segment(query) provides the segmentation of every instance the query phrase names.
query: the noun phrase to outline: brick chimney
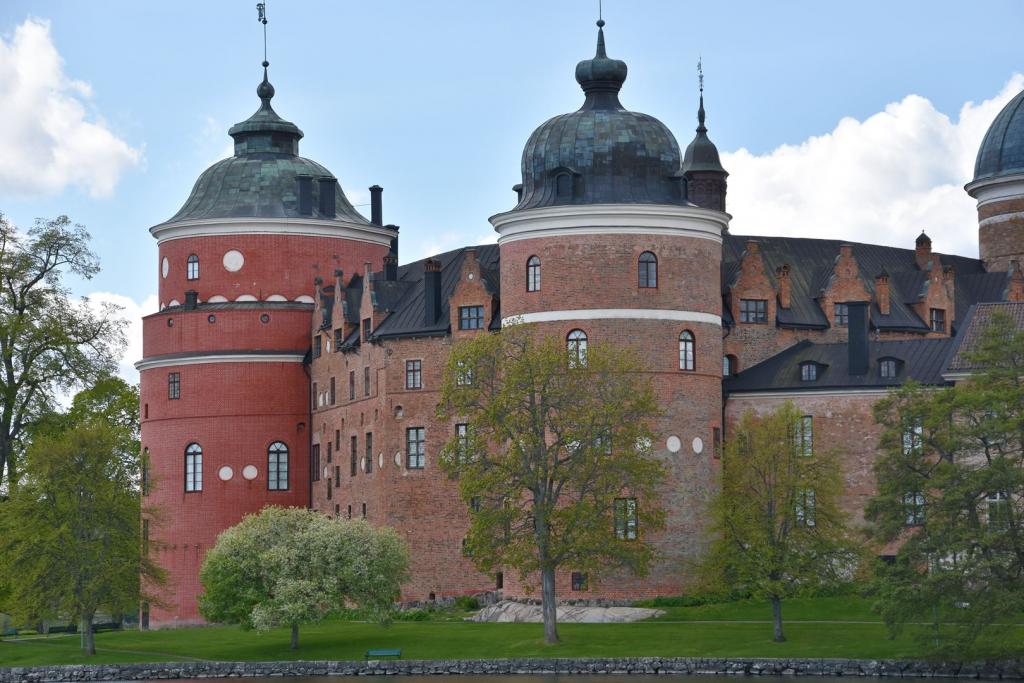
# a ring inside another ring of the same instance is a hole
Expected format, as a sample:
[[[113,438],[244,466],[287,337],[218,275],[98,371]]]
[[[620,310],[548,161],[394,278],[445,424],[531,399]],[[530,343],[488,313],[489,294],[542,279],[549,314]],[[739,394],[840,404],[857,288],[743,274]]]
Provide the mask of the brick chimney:
[[[846,302],[849,317],[848,330],[848,367],[850,375],[865,375],[868,371],[868,302],[862,301]]]
[[[932,259],[932,243],[930,239],[923,230],[916,240],[915,245],[915,260],[917,265],[920,270],[929,270]]]
[[[1024,302],[1024,274],[1020,261],[1012,260],[1009,265],[1009,279],[1006,300],[1013,302]]]
[[[890,300],[890,293],[889,274],[884,269],[875,277],[875,285],[876,301],[879,311],[883,315],[890,315],[891,311]]]
[[[789,309],[791,305],[791,287],[790,268],[789,264],[784,264],[776,269],[776,274],[778,282],[778,294],[779,306],[783,309]]]

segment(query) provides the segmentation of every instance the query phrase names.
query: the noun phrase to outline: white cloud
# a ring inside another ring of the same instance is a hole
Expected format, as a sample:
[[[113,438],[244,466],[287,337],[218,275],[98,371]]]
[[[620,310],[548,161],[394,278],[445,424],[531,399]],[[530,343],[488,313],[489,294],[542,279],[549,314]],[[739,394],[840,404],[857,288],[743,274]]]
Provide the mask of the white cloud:
[[[131,383],[138,383],[139,379],[138,371],[134,368],[134,363],[142,358],[142,317],[158,311],[158,303],[156,294],[147,296],[142,302],[137,302],[130,297],[119,294],[107,292],[95,292],[88,295],[88,304],[97,310],[103,303],[111,303],[121,308],[118,317],[128,322],[125,331],[128,344],[124,354],[119,363],[119,373],[122,378]]]
[[[64,61],[53,43],[48,21],[31,18],[20,24],[8,41],[0,37],[0,184],[0,193],[10,196],[25,197],[56,194],[69,185],[80,187],[93,196],[106,196],[111,194],[121,174],[126,168],[138,165],[142,159],[142,148],[133,148],[110,131],[102,120],[89,120],[85,103],[92,97],[90,84],[69,78],[64,72]]]
[[[1005,104],[1024,87],[1024,74],[1015,74],[997,95],[978,104],[965,102],[956,121],[936,110],[929,100],[913,94],[862,121],[844,117],[830,133],[811,137],[797,145],[784,145],[764,155],[754,155],[745,149],[723,155],[723,164],[729,171],[728,210],[734,217],[730,230],[737,234],[783,235],[840,239],[912,248],[915,236],[926,229],[938,252],[977,255],[977,220],[974,200],[963,191],[963,185],[971,179],[977,150],[990,123]]]

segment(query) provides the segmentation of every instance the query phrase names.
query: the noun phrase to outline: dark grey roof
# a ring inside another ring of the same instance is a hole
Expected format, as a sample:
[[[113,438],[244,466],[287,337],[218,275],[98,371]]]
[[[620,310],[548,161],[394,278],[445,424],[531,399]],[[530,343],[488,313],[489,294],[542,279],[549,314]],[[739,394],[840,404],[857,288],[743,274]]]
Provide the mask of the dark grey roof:
[[[654,117],[625,110],[617,96],[627,73],[626,63],[606,57],[603,30],[599,27],[597,52],[594,58],[580,62],[576,70],[576,77],[586,94],[584,103],[578,111],[551,118],[535,130],[525,145],[522,157],[522,186],[520,199],[514,211],[548,206],[608,203],[648,203],[690,205],[683,197],[678,143],[668,128]],[[558,176],[569,175],[564,192],[557,192]]]
[[[890,276],[890,314],[884,317],[874,305],[871,312],[872,325],[879,329],[893,331],[928,331],[928,326],[913,310],[910,304],[917,301],[927,273],[917,268],[914,250],[877,245],[823,239],[736,235],[726,234],[723,246],[723,289],[727,288],[739,274],[739,264],[749,239],[759,243],[767,274],[775,285],[775,270],[786,263],[790,266],[791,308],[777,310],[778,324],[783,327],[823,329],[830,325],[817,300],[826,288],[842,245],[851,244],[863,280],[869,292],[873,290],[875,277],[884,271]],[[953,265],[955,272],[957,313],[961,318],[970,305],[980,300],[1001,298],[1001,293],[996,293],[996,283],[1005,281],[1005,273],[985,273],[981,260],[935,253],[934,258],[943,265]]]
[[[184,206],[164,224],[191,220],[221,218],[294,218],[303,217],[344,222],[369,223],[348,201],[339,186],[335,193],[335,217],[324,216],[319,210],[320,184],[315,179],[334,176],[324,166],[298,155],[298,141],[304,135],[294,124],[281,118],[270,105],[274,90],[267,79],[265,69],[264,80],[257,89],[262,105],[250,118],[232,127],[228,133],[235,139],[235,155],[212,165],[201,174]],[[296,177],[301,175],[312,176],[312,214],[303,215],[298,211]]]
[[[953,373],[971,372],[979,369],[978,364],[969,358],[970,353],[976,349],[985,329],[990,323],[994,314],[1001,313],[1007,314],[1015,324],[1017,330],[1024,331],[1024,302],[992,302],[975,304],[970,310],[964,324],[957,334],[945,365],[945,371]]]
[[[940,385],[945,383],[942,377],[944,362],[953,341],[950,337],[899,341],[869,341],[869,369],[865,375],[850,375],[848,369],[848,345],[844,343],[820,344],[803,341],[725,381],[724,388],[728,393],[776,391],[809,391],[846,388],[883,388],[901,385],[910,379],[929,385]],[[896,378],[882,378],[879,369],[879,359],[894,358],[902,363]],[[800,364],[811,361],[819,365],[817,380],[812,382],[801,381]]]
[[[696,135],[686,149],[682,160],[682,169],[683,173],[702,172],[722,173],[727,176],[728,174],[721,163],[717,148],[707,135],[708,130],[705,124],[705,114],[703,97],[701,93],[698,111],[698,126],[696,130]]]
[[[975,180],[1010,174],[1024,173],[1024,106],[1024,90],[1008,102],[996,117],[984,137],[977,156],[974,175]]]

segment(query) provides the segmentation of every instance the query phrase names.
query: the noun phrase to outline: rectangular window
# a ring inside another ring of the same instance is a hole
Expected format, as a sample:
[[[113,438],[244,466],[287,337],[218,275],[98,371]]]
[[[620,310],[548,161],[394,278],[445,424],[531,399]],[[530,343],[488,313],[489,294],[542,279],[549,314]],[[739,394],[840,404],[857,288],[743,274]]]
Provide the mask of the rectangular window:
[[[336,400],[336,378],[332,376],[330,379],[330,391],[329,389],[330,397],[330,404],[335,406]]]
[[[484,306],[463,306],[459,308],[459,330],[472,330],[483,329],[484,325]]]
[[[334,465],[334,484],[335,488],[340,487],[340,465]]]
[[[798,453],[802,456],[809,457],[813,455],[813,416],[803,416],[797,422],[796,433],[796,444],[798,449]]]
[[[897,362],[893,359],[884,359],[880,361],[880,373],[882,378],[895,378],[897,374]]]
[[[350,503],[347,507],[347,518],[350,519],[352,518],[352,506]]]
[[[768,322],[767,315],[767,300],[740,299],[740,322],[747,323],[754,323],[763,324]]]
[[[481,502],[479,497],[471,497],[469,507],[472,512],[479,512],[481,508]]]
[[[588,588],[588,578],[586,573],[578,572],[572,572],[571,577],[571,591],[586,591]]]
[[[636,498],[616,498],[614,501],[614,528],[616,537],[621,540],[636,540],[638,523],[637,514],[637,502]]]
[[[198,492],[202,491],[203,482],[202,469],[202,451],[197,449],[194,453],[186,453],[185,460],[185,492]]]
[[[349,400],[351,401],[355,399],[355,374],[354,370],[349,372]]]
[[[313,359],[320,358],[322,354],[322,336],[318,334],[313,339]]]
[[[425,461],[425,428],[421,427],[414,427],[406,429],[407,437],[407,467],[410,469],[419,469],[424,467]]]
[[[314,381],[311,388],[312,392],[312,410],[315,411],[318,407],[318,399],[319,401],[318,392],[318,384]]]
[[[143,556],[148,556],[149,552],[149,519],[142,519],[142,540]]]
[[[902,440],[902,451],[904,455],[909,455],[920,450],[923,442],[923,427],[920,421],[915,421],[903,431]]]
[[[333,489],[332,483],[330,479],[326,479],[326,497],[328,500],[332,499]]]
[[[333,445],[331,441],[327,441],[327,448],[326,461],[328,464],[332,462],[332,447]]]
[[[470,458],[469,445],[469,424],[460,423],[455,425],[455,429],[458,445],[458,456],[459,462],[469,462]]]
[[[405,389],[422,389],[422,360],[406,360],[406,376]]]
[[[989,526],[995,529],[1005,530],[1010,528],[1012,521],[1012,513],[1009,500],[1005,494],[1000,492],[996,492],[988,495],[986,498],[987,506],[987,516]]]
[[[925,518],[925,498],[923,493],[918,492],[909,493],[904,496],[904,505],[906,513],[905,524],[908,526],[920,526],[924,524]]]
[[[339,457],[340,455],[340,430],[336,430],[335,433],[335,444],[334,446],[335,450],[339,452]]]
[[[364,501],[362,504],[362,518],[365,519],[367,518],[367,505]]]
[[[717,458],[721,458],[722,438],[722,431],[720,427],[713,427],[713,457]]]
[[[367,474],[372,473],[374,464],[373,459],[373,435],[370,431],[365,434],[366,441],[365,442],[365,470]]]
[[[362,340],[367,343],[370,339],[372,330],[372,318],[365,318],[362,322]]]
[[[279,442],[272,445],[268,453],[268,490],[286,491],[289,487],[289,453],[286,447]]]
[[[316,482],[321,479],[320,444],[312,444],[311,449],[312,481]]]
[[[834,306],[834,324],[837,326],[848,326],[849,322],[849,316],[848,305],[845,303],[836,303]]]
[[[369,367],[364,367],[363,377],[364,391],[364,396],[370,396],[371,380],[371,373]]]
[[[809,382],[812,381],[816,381],[817,377],[817,364],[810,362],[801,364],[801,381]]]
[[[796,493],[795,518],[796,525],[811,527],[815,526],[815,493],[813,489],[804,489]]]
[[[357,474],[357,466],[358,453],[357,436],[353,435],[351,438],[350,465],[350,476],[355,477]]]
[[[175,400],[180,399],[180,372],[172,372],[168,374],[168,399]]]
[[[148,496],[150,488],[150,467],[149,450],[147,448],[143,450],[141,464],[141,496]]]
[[[336,353],[341,351],[341,347],[344,342],[343,328],[338,328],[334,330],[334,348]]]
[[[945,313],[944,309],[931,308],[930,311],[930,328],[932,331],[945,333],[946,329],[945,318]]]

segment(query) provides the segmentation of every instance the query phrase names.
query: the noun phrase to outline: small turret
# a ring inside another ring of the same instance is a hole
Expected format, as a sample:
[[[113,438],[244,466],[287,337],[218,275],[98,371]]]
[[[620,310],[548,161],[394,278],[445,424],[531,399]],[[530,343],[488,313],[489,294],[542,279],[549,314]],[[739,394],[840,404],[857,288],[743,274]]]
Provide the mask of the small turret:
[[[728,172],[722,166],[717,148],[707,135],[703,94],[703,76],[700,62],[698,62],[700,93],[698,113],[698,125],[696,135],[685,151],[682,164],[682,172],[688,200],[700,207],[724,212],[726,208],[726,196]]]

